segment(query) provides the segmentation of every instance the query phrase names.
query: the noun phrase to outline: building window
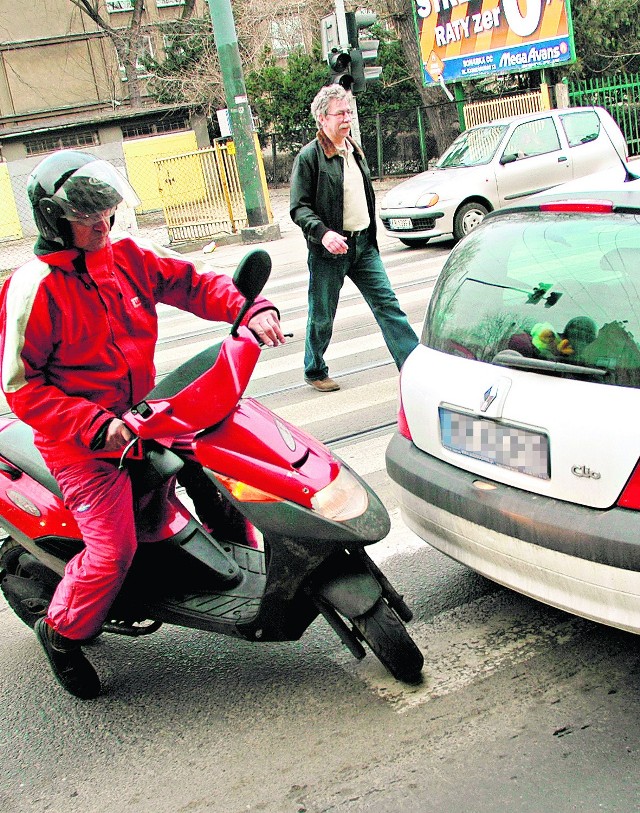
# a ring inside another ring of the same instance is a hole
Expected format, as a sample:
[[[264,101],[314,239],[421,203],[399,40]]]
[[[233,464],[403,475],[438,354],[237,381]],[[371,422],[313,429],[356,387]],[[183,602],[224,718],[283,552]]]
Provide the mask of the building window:
[[[304,48],[303,28],[301,20],[299,16],[292,16],[271,21],[271,34],[273,53],[277,56],[286,56],[297,49]]]
[[[110,13],[122,12],[127,11],[134,11],[134,0],[106,0],[106,4],[107,10]]]
[[[49,134],[27,140],[25,144],[27,155],[35,155],[48,153],[63,148],[90,147],[99,146],[99,141],[97,132],[91,131],[77,131],[57,134]]]
[[[144,78],[150,75],[148,70],[142,60],[145,56],[155,58],[155,53],[153,40],[150,35],[142,35],[138,56],[136,60],[136,73],[138,78]],[[126,75],[125,67],[119,60],[119,70],[121,81],[126,82],[128,78]]]
[[[188,120],[183,117],[156,120],[138,121],[122,125],[123,138],[127,139],[158,135],[171,132],[189,130]]]

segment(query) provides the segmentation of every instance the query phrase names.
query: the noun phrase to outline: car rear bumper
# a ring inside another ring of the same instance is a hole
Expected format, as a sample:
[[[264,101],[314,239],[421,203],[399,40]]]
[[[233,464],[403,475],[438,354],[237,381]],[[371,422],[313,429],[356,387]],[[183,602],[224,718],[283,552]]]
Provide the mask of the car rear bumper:
[[[626,509],[592,509],[532,494],[481,478],[423,453],[396,432],[387,450],[387,471],[399,488],[403,518],[411,529],[437,549],[495,581],[531,597],[572,613],[640,634],[640,514]],[[483,491],[473,484],[479,480],[496,487]]]

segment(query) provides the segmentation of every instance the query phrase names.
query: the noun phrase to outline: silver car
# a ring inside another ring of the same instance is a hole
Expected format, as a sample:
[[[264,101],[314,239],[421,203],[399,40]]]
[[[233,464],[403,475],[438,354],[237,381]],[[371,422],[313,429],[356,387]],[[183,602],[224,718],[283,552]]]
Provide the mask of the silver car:
[[[436,549],[501,584],[550,605],[640,635],[640,261],[640,179],[605,189],[548,192],[520,205],[489,214],[477,229],[453,248],[441,272],[431,298],[419,346],[410,354],[401,371],[398,429],[387,448],[387,471],[397,486],[402,515],[408,526]]]
[[[593,173],[618,167],[627,159],[627,147],[624,135],[608,112],[600,107],[579,107],[544,111],[491,122],[465,130],[449,147],[433,169],[407,180],[390,190],[381,202],[380,216],[386,234],[399,239],[407,246],[423,247],[431,238],[450,235],[457,241],[477,226],[488,212],[516,202],[525,197]]]

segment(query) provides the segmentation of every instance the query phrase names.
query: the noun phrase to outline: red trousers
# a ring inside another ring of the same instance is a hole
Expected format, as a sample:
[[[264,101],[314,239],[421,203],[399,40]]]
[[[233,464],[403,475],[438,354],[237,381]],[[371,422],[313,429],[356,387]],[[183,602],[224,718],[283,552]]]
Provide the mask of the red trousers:
[[[62,492],[66,507],[71,511],[81,532],[85,547],[66,566],[64,575],[55,592],[48,610],[47,620],[54,630],[73,640],[84,640],[98,632],[125,579],[137,548],[138,540],[136,531],[134,502],[130,477],[126,469],[118,469],[116,460],[91,459],[65,466],[48,465]],[[194,435],[188,433],[173,440],[172,448],[182,455],[190,456]],[[165,501],[175,482],[170,479],[165,485],[141,500],[142,505],[153,500]]]
[[[85,547],[66,566],[64,575],[56,590],[49,607],[47,620],[54,629],[66,637],[76,640],[86,639],[98,632],[129,570],[137,545],[131,482],[127,471],[117,469],[117,462],[95,460],[70,465],[52,471],[62,491],[66,507],[71,511],[81,531]]]

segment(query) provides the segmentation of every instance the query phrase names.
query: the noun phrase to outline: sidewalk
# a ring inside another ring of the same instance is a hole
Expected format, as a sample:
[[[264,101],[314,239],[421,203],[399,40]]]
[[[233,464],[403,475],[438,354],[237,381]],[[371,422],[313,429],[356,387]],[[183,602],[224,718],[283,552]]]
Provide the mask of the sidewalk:
[[[253,246],[269,247],[269,253],[273,256],[282,254],[279,246],[284,240],[271,241],[267,243],[244,244],[233,235],[233,242],[222,241],[213,253],[204,253],[203,249],[213,241],[209,238],[203,241],[182,246],[178,244],[171,245],[165,224],[163,214],[160,212],[140,217],[136,234],[161,245],[173,248],[188,256],[212,261],[216,267],[226,267],[226,263],[218,262],[223,252],[237,258],[236,262]],[[0,242],[0,279],[8,273],[29,260],[33,255],[33,237],[20,240],[4,241]],[[301,231],[293,224],[289,215],[289,186],[268,189],[275,224],[279,224],[282,239],[295,235],[302,241]],[[401,181],[400,177],[373,182],[378,203],[384,192]],[[303,254],[306,260],[306,249]]]

